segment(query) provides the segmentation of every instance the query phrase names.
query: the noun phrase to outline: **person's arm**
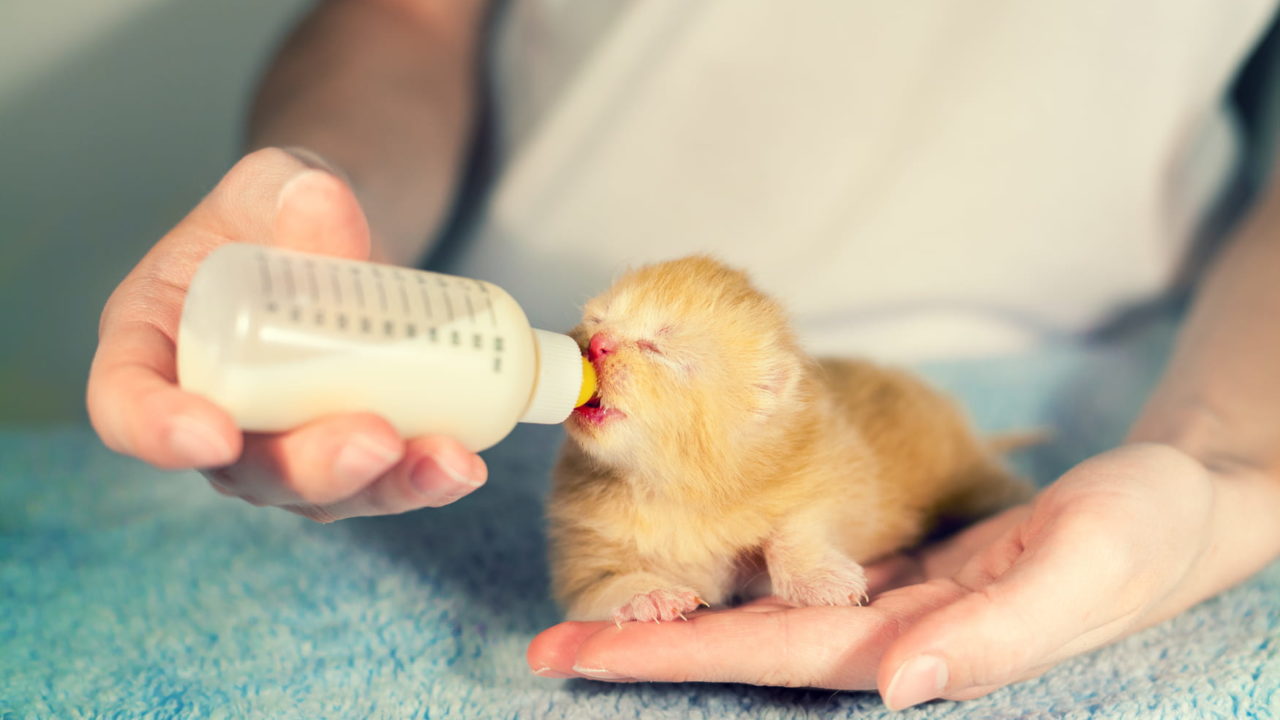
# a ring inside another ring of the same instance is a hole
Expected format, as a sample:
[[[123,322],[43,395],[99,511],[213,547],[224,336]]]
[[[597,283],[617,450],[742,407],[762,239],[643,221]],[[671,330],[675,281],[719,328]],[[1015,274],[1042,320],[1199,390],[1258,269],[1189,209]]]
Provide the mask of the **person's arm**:
[[[474,111],[475,65],[484,8],[479,0],[330,0],[317,6],[281,50],[259,93],[248,138],[255,149],[236,163],[206,197],[151,249],[116,289],[102,311],[98,347],[88,381],[87,402],[92,424],[107,446],[162,468],[202,468],[215,489],[255,504],[278,506],[318,520],[399,512],[452,502],[485,482],[484,461],[448,437],[401,438],[385,419],[365,413],[326,418],[282,434],[242,434],[222,409],[177,387],[175,348],[183,299],[197,265],[214,247],[227,242],[260,243],[353,258],[408,262],[420,257],[446,213]]]
[[[1211,554],[1184,597],[1170,598],[1170,614],[1243,580],[1280,555],[1280,406],[1280,171],[1278,167],[1259,205],[1220,256],[1203,281],[1165,373],[1130,433],[1129,442],[1157,443],[1173,447],[1198,461],[1216,478],[1214,500],[1218,523]]]
[[[1274,187],[1204,280],[1167,371],[1124,446],[1084,461],[1039,494],[1028,507],[1016,508],[913,556],[899,556],[867,569],[878,590],[866,608],[788,608],[770,600],[746,608],[693,615],[688,623],[639,624],[563,623],[540,634],[529,647],[528,660],[534,672],[547,677],[588,677],[602,680],[717,681],[880,690],[888,705],[897,709],[935,698],[970,699],[1044,672],[1061,662],[1171,617],[1245,579],[1280,556],[1280,292],[1280,185]]]
[[[420,260],[430,238],[448,213],[476,114],[477,60],[485,6],[483,0],[325,0],[291,34],[263,79],[251,113],[248,136],[250,150],[269,146],[301,148],[317,154],[347,178],[363,208],[372,232],[376,258],[407,265]]]
[[[1262,202],[1204,279],[1164,376],[1132,430],[1130,440],[1167,443],[1197,458],[1214,470],[1259,472],[1280,480],[1280,182],[1273,183]]]

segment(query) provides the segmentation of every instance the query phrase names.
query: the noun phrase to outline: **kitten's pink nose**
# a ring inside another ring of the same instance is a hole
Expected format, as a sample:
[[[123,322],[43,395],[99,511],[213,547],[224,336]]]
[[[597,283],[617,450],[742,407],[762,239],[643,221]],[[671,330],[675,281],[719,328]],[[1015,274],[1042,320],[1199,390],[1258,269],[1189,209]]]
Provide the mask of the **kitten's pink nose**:
[[[588,350],[588,359],[594,362],[604,356],[615,352],[617,346],[615,340],[611,337],[604,333],[598,333],[593,335],[589,343]]]

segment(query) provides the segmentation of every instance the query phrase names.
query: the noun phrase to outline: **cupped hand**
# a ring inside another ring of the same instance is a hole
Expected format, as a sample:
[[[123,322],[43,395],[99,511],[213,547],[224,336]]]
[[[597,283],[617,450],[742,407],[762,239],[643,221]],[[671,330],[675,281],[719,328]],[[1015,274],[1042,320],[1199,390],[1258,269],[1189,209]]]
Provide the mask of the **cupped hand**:
[[[529,665],[540,675],[619,681],[708,681],[880,691],[890,708],[902,708],[935,698],[964,699],[982,696],[1008,684],[1040,675],[1057,663],[1169,617],[1219,590],[1199,570],[1215,560],[1211,517],[1215,493],[1211,475],[1200,463],[1165,445],[1131,445],[1097,456],[1074,468],[1026,506],[1014,508],[914,554],[896,556],[868,567],[874,597],[866,607],[789,607],[771,598],[733,609],[697,612],[686,622],[623,624],[569,622],[546,630],[533,640],[528,652]]]
[[[184,296],[197,266],[215,247],[228,242],[258,243],[357,259],[368,259],[371,251],[370,231],[358,201],[348,185],[317,158],[304,151],[268,148],[249,154],[236,164],[198,206],[154,246],[110,296],[101,316],[98,346],[89,377],[86,400],[93,425],[106,446],[165,469],[202,468],[214,489],[258,505],[275,505],[323,522],[356,515],[387,514],[450,503],[484,483],[487,472],[482,460],[448,437],[426,437],[403,441],[385,420],[366,413],[326,418],[281,434],[241,434],[226,413],[204,398],[180,390],[176,376],[176,337]]]

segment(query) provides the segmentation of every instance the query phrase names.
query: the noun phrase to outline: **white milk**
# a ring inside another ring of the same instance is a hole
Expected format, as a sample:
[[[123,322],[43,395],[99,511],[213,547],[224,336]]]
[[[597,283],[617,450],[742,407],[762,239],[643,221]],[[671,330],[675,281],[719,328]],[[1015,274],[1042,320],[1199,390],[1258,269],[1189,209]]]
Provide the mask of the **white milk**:
[[[227,244],[213,251],[196,272],[184,305],[177,350],[179,383],[185,390],[205,396],[229,412],[244,431],[282,431],[326,415],[359,411],[373,412],[387,419],[403,436],[442,434],[452,436],[474,452],[491,446],[507,435],[517,422],[559,423],[591,396],[595,380],[575,341],[565,335],[532,329],[519,305],[501,288],[478,280],[245,244]]]

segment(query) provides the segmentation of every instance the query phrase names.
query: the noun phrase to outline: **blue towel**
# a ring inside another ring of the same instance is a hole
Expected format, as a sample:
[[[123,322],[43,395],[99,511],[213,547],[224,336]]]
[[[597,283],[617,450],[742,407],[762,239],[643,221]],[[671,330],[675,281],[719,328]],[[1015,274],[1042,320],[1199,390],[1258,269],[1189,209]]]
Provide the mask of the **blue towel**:
[[[163,473],[105,451],[85,428],[0,432],[0,718],[676,718],[889,718],[875,694],[723,685],[616,684],[538,679],[525,666],[524,652],[530,637],[559,618],[548,596],[540,513],[550,460],[560,439],[560,428],[524,427],[488,454],[490,484],[455,506],[394,517],[358,519],[320,526],[280,511],[259,509],[214,494],[195,473]],[[936,702],[894,717],[964,718],[1272,718],[1280,708],[1280,564],[1249,581],[1173,620],[1104,649],[1065,663],[1040,678],[967,703]],[[1022,469],[1045,483],[1075,462],[1118,441],[1164,359],[1170,332],[1168,322],[1147,326],[1116,341],[1090,345],[1065,342],[1019,357],[928,365],[921,371],[962,398],[981,427],[992,430],[1053,426],[1055,439],[1020,460]]]

